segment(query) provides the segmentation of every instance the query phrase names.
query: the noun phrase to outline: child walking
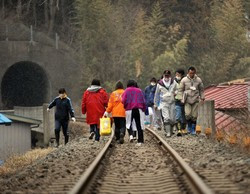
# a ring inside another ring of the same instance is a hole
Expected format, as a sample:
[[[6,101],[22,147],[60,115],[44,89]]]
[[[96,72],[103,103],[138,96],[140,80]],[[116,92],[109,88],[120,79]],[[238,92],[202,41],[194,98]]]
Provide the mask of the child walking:
[[[126,128],[128,129],[130,137],[130,141],[133,141],[133,134],[131,130],[129,130],[131,127],[133,120],[135,121],[137,132],[138,130],[138,141],[137,145],[140,146],[144,141],[143,131],[144,129],[144,121],[146,106],[146,102],[144,96],[144,95],[141,89],[137,87],[137,83],[133,80],[129,80],[127,84],[127,88],[123,94],[122,99],[123,104],[126,111]]]
[[[104,114],[104,116],[108,116],[109,113],[112,113],[112,118],[114,119],[115,127],[115,133],[116,141],[123,145],[124,141],[124,138],[126,130],[126,126],[125,111],[124,107],[122,103],[122,95],[124,92],[123,85],[121,81],[118,81],[116,84],[115,89],[116,90],[111,93],[110,97],[106,111]]]

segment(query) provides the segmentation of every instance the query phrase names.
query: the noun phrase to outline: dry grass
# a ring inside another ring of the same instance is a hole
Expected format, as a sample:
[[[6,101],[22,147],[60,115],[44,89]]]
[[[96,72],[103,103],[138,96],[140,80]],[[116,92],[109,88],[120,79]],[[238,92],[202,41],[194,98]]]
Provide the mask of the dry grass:
[[[40,149],[35,149],[27,152],[23,155],[14,155],[7,159],[3,166],[0,167],[0,175],[6,175],[14,173],[18,170],[30,164],[38,159],[39,159],[45,156],[52,151],[53,151],[53,148],[42,149],[38,148]]]
[[[223,141],[233,145],[238,145],[243,148],[249,151],[250,151],[250,128],[245,128],[245,129],[234,131],[236,130],[232,129],[228,131],[222,130],[218,130],[216,134],[216,139],[219,141]]]

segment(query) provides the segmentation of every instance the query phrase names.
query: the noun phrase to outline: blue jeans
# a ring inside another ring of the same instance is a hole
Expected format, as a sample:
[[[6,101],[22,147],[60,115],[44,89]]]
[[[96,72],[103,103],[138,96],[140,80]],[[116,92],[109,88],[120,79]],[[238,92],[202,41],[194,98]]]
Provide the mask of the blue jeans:
[[[100,136],[99,129],[97,125],[98,124],[91,124],[90,127],[90,133],[93,132],[95,133],[95,140],[98,141],[100,140]]]
[[[185,117],[184,106],[182,105],[176,104],[175,108],[176,112],[176,121],[178,122],[185,123]]]
[[[176,116],[177,126],[178,130],[183,129],[187,128],[186,127],[186,124],[185,111],[184,105],[177,103],[176,102],[175,108],[176,112]],[[178,124],[179,122],[180,126]]]

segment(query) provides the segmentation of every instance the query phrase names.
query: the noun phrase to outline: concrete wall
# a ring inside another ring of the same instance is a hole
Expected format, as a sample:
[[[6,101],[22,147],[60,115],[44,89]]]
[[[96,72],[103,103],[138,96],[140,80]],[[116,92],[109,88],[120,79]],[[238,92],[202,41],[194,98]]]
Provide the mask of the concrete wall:
[[[24,61],[28,61],[36,64],[40,66],[44,71],[47,77],[49,84],[47,100],[43,103],[50,102],[57,94],[59,88],[64,87],[66,88],[67,92],[73,101],[79,100],[79,96],[81,96],[80,85],[81,72],[80,63],[77,62],[73,51],[69,49],[63,48],[56,49],[52,46],[36,42],[32,44],[28,41],[0,41],[0,69],[1,67],[0,76],[0,84],[4,75],[8,69],[10,67],[16,63]],[[3,106],[2,101],[2,97],[0,97],[0,107]],[[0,85],[0,96],[1,94],[1,83]]]
[[[14,109],[14,114],[19,116],[35,119],[43,121],[43,108],[42,106],[30,107],[25,107],[15,106]],[[31,130],[36,131],[42,133],[43,133],[43,124],[44,123],[40,124],[38,128],[34,128]]]
[[[17,115],[21,116],[35,119],[40,120],[42,121],[42,125],[41,123],[38,128],[32,128],[32,131],[35,131],[40,133],[45,134],[45,136],[43,140],[39,140],[46,144],[47,145],[50,138],[53,137],[54,137],[54,130],[55,126],[54,121],[54,112],[55,112],[54,108],[49,111],[51,112],[48,112],[46,111],[48,104],[44,104],[43,106],[29,107],[25,107],[15,106],[14,109],[14,114]]]
[[[25,123],[13,122],[10,126],[0,125],[0,160],[4,160],[8,157],[14,154],[21,154],[31,149],[31,130],[30,125]]]
[[[196,130],[199,131],[204,134],[211,135],[215,135],[216,131],[215,122],[215,111],[214,100],[207,100],[203,103],[204,104],[200,103],[198,109],[198,114]]]

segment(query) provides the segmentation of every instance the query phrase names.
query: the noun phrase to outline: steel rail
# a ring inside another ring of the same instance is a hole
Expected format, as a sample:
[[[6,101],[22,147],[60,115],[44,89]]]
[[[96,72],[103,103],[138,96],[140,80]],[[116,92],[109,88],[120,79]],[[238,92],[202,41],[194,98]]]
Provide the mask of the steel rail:
[[[192,168],[183,160],[180,156],[171,146],[166,143],[166,141],[155,132],[152,130],[148,128],[145,129],[147,130],[157,138],[165,149],[167,149],[167,150],[175,160],[182,169],[188,178],[190,182],[195,190],[196,193],[207,194],[214,194],[214,193],[204,182]]]
[[[149,131],[149,132],[157,138],[161,144],[171,155],[174,158],[178,165],[184,172],[190,184],[192,184],[191,187],[192,188],[194,193],[207,194],[214,194],[214,193],[204,182],[197,174],[180,156],[171,146],[167,144],[165,140],[152,130],[148,128],[145,129]],[[90,183],[92,179],[95,175],[98,168],[102,161],[102,160],[109,149],[110,146],[114,135],[114,130],[112,130],[112,133],[109,140],[106,144],[102,150],[97,156],[95,159],[87,169],[73,188],[69,193],[71,194],[75,194],[86,193],[89,187]]]
[[[95,159],[80,178],[79,180],[73,188],[69,193],[72,194],[78,194],[86,192],[86,190],[88,187],[88,186],[91,181],[92,177],[94,176],[96,171],[97,171],[98,167],[102,161],[102,160],[105,156],[105,155],[110,147],[112,140],[114,136],[114,131],[113,129],[110,137],[108,141],[102,150],[97,156]]]

